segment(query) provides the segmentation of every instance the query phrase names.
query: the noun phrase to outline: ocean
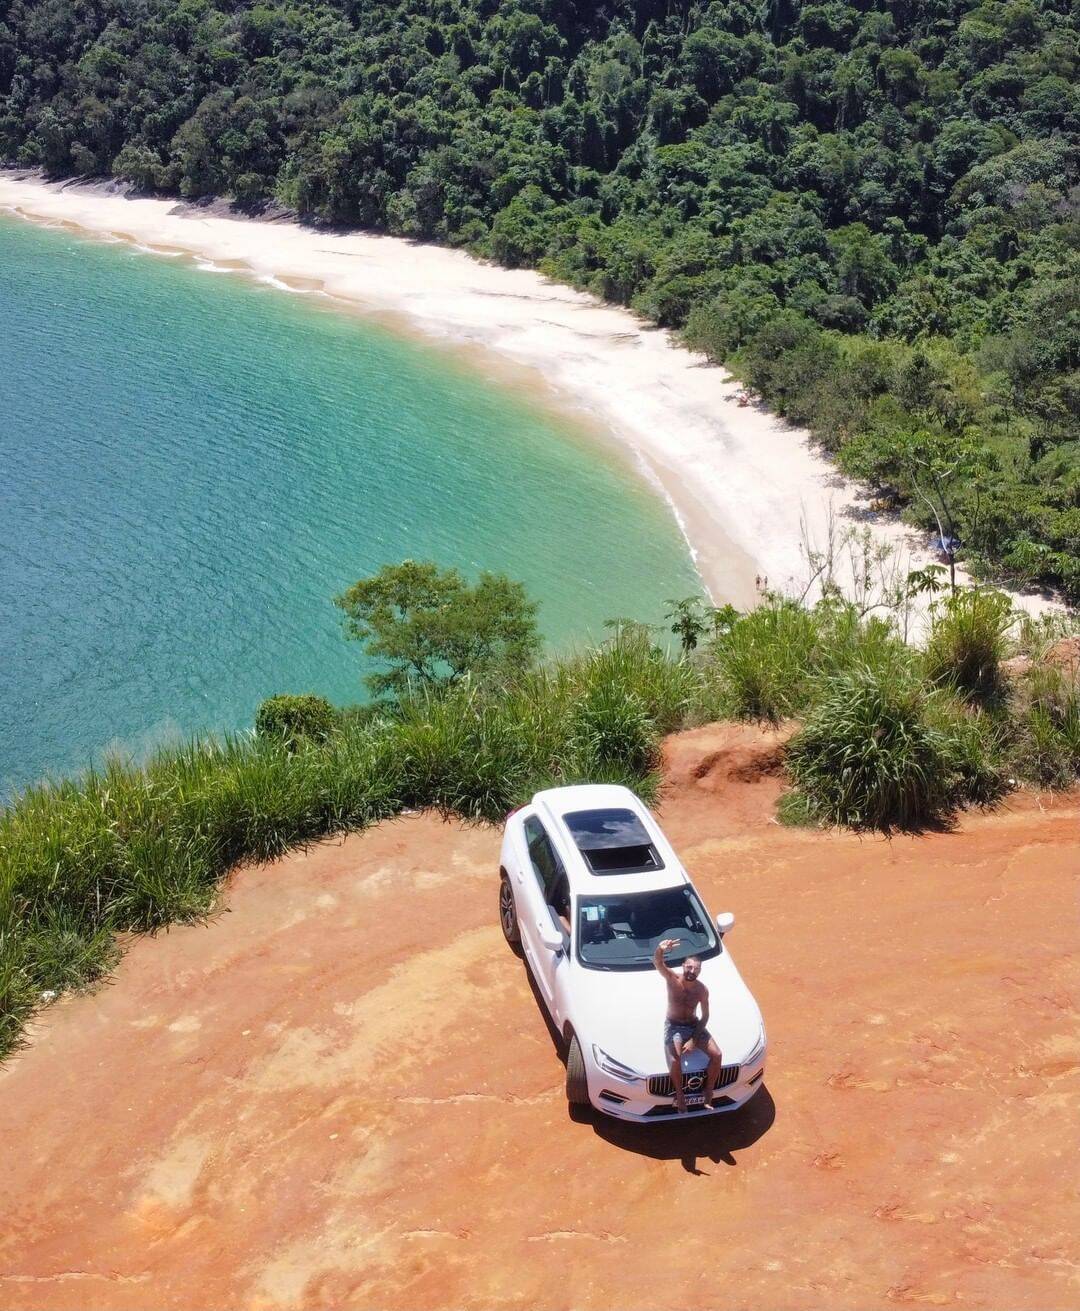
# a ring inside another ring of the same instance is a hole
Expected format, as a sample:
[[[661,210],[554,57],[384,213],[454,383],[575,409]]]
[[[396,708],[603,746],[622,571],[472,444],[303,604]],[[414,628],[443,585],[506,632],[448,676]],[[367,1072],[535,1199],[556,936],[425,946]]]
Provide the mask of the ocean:
[[[521,580],[540,605],[539,624],[552,651],[603,635],[610,617],[660,623],[667,599],[702,590],[688,550],[668,506],[616,452],[543,404],[538,395],[486,377],[458,352],[401,335],[319,296],[290,294],[250,279],[0,215],[0,792],[8,794],[38,779],[79,771],[113,753],[134,757],[192,734],[247,729],[260,699],[281,691],[316,691],[341,704],[365,699],[363,652],[344,638],[332,597],[385,562],[429,558],[473,576],[487,568]]]

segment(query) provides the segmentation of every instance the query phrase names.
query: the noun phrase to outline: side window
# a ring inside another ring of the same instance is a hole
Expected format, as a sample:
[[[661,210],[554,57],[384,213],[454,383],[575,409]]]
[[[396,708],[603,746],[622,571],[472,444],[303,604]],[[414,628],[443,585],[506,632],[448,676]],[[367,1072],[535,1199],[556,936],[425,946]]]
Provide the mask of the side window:
[[[524,827],[531,863],[542,893],[545,904],[555,904],[552,898],[558,894],[556,886],[561,875],[562,883],[566,885],[566,879],[549,838],[539,820],[531,817],[525,821]],[[566,900],[568,905],[568,886]]]
[[[569,923],[570,919],[570,895],[567,875],[560,869],[554,885],[549,903],[559,916]]]

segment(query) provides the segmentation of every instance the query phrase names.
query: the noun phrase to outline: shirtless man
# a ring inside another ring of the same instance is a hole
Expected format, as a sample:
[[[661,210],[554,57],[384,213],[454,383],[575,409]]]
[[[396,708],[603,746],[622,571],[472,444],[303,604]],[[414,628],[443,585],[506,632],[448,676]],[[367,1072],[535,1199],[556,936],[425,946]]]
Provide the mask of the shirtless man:
[[[677,1110],[682,1113],[686,1109],[681,1062],[681,1056],[699,1047],[708,1055],[707,1081],[704,1106],[710,1107],[722,1064],[721,1051],[706,1028],[709,1015],[709,991],[699,979],[702,962],[694,955],[684,961],[681,971],[673,970],[664,962],[664,954],[680,945],[679,938],[660,941],[654,953],[654,964],[667,983],[667,1008],[664,1038],[664,1044],[675,1092]],[[696,1016],[699,1005],[701,1009],[700,1019]]]

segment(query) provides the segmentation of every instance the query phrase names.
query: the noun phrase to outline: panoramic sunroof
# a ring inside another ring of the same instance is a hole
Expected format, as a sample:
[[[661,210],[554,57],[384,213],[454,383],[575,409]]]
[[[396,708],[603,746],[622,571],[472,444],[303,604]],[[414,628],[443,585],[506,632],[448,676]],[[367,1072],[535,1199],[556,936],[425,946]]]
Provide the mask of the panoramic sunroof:
[[[597,809],[566,814],[564,819],[578,848],[593,873],[604,874],[645,872],[664,868],[663,862],[639,818],[631,811],[624,809]]]

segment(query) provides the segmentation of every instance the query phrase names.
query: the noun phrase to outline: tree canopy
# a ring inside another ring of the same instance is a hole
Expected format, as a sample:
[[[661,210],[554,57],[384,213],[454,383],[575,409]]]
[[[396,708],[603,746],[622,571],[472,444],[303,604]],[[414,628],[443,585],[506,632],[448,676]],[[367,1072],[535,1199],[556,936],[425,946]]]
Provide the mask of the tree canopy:
[[[970,564],[1013,581],[1052,584],[1080,598],[1080,92],[1077,11],[1065,0],[824,0],[611,0],[265,0],[10,0],[0,7],[0,156],[59,174],[115,175],[144,190],[284,204],[310,217],[464,246],[512,266],[535,266],[679,330],[714,359],[730,362],[778,411],[810,427],[837,453],[857,440],[861,470],[931,520],[891,459],[868,465],[867,452],[919,433],[976,443],[983,452],[978,499],[970,481],[956,500],[957,529]]]
[[[483,572],[471,586],[456,569],[441,570],[435,563],[408,561],[382,567],[376,574],[358,581],[334,601],[345,614],[347,635],[363,642],[368,655],[389,666],[366,677],[369,688],[377,694],[400,695],[411,686],[441,689],[469,675],[480,680],[511,675],[533,664],[540,645],[535,619],[537,604],[529,600],[522,585],[499,574]]]

